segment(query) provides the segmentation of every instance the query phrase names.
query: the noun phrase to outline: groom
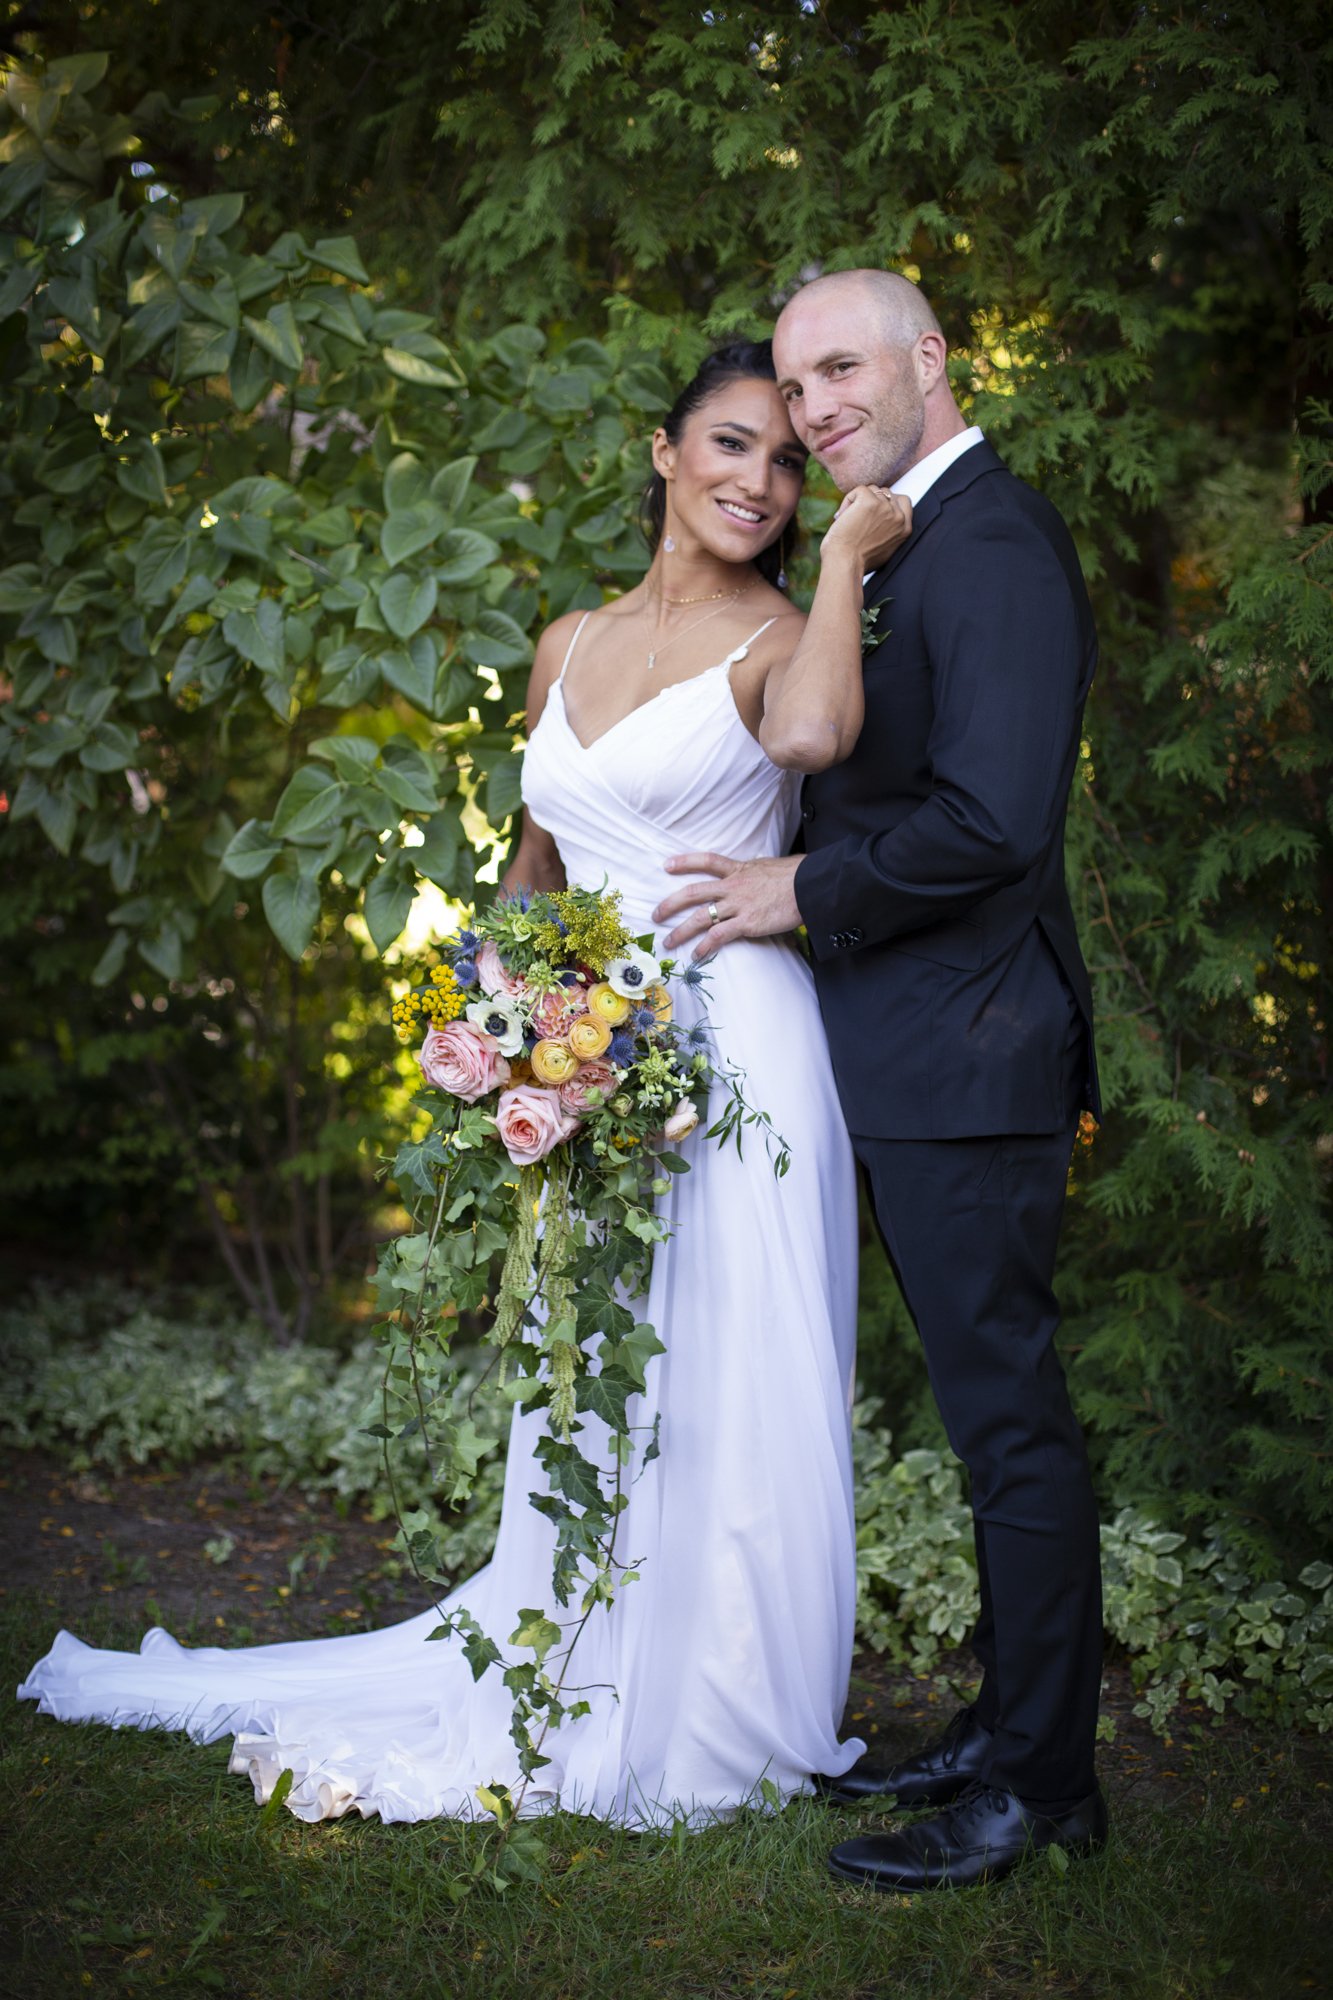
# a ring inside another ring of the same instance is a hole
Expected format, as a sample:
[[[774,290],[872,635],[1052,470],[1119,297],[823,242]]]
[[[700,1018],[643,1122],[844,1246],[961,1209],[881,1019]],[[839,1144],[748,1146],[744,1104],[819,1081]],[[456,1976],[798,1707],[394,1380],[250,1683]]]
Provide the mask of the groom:
[[[664,900],[658,918],[682,917],[666,946],[707,935],[704,950],[805,925],[842,1103],[886,1246],[919,1335],[950,1443],[970,1474],[982,1608],[972,1644],[983,1675],[976,1701],[915,1757],[879,1771],[862,1765],[822,1787],[844,1802],[893,1791],[899,1807],[936,1809],[903,1829],[843,1843],[829,1861],[838,1876],[896,1892],[997,1878],[1042,1846],[1082,1854],[1102,1845],[1107,1821],[1092,1762],[1102,1659],[1098,1527],[1085,1450],[1053,1343],[1059,1318],[1052,1278],[1071,1148],[1081,1108],[1097,1109],[1090,992],[1063,877],[1063,823],[1097,646],[1087,595],[1069,532],[1048,502],[1014,476],[957,409],[946,375],[946,343],[924,295],[901,276],[860,270],[818,279],[794,295],[774,330],[775,369],[797,433],[841,487],[888,486],[912,501],[914,530],[864,587],[873,626],[864,662],[865,724],[852,754],[802,786],[802,856],[750,861],[685,854],[671,870],[708,875]]]

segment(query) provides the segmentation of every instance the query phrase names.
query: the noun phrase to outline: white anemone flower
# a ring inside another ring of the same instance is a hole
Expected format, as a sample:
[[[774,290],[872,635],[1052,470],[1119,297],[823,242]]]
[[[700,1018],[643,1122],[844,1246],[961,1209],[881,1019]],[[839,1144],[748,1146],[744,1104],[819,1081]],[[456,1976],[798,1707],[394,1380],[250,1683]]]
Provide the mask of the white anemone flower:
[[[606,969],[604,978],[613,991],[628,999],[642,999],[648,987],[662,982],[664,976],[658,961],[642,949],[632,946],[625,955],[611,962]]]
[[[502,994],[473,1001],[466,1009],[466,1018],[473,1026],[493,1039],[504,1057],[511,1057],[521,1053],[524,1037],[524,1023],[522,1011],[517,1001]]]

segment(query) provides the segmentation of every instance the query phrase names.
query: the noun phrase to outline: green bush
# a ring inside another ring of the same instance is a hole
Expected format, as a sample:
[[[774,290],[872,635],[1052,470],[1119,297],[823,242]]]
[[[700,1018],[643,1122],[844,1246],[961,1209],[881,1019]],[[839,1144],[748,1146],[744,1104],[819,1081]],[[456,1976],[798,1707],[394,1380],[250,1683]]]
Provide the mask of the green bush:
[[[0,1343],[10,1360],[12,1388],[0,1424],[0,1444],[57,1451],[72,1468],[176,1467],[216,1459],[251,1477],[275,1478],[383,1518],[389,1513],[380,1446],[365,1428],[378,1419],[381,1358],[363,1341],[343,1352],[306,1343],[276,1352],[258,1324],[228,1316],[208,1294],[181,1303],[103,1286],[79,1292],[40,1290],[0,1316]],[[1141,1700],[1136,1711],[1164,1733],[1181,1701],[1333,1730],[1333,1567],[1308,1564],[1293,1584],[1257,1579],[1220,1528],[1193,1540],[1126,1506],[1101,1529],[1107,1633],[1129,1653]],[[922,1673],[967,1639],[977,1611],[975,1555],[961,1469],[949,1453],[920,1447],[897,1456],[874,1399],[858,1403],[854,1417],[859,1638],[870,1647]],[[397,1477],[404,1510],[424,1510],[441,1532],[450,1573],[464,1577],[488,1560],[499,1518],[504,1468],[503,1446],[487,1458],[468,1506],[436,1514],[427,1467],[400,1446]],[[464,1373],[463,1395],[475,1392],[482,1363]]]

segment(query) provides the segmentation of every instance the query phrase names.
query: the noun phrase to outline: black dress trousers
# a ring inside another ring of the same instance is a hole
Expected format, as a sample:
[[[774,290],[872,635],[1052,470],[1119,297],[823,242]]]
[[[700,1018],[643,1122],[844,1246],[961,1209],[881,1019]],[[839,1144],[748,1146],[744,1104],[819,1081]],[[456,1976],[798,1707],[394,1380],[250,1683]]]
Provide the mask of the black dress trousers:
[[[1082,1032],[1075,1027],[1068,1052],[1070,1119],[1060,1133],[917,1141],[854,1136],[884,1241],[917,1329],[950,1444],[970,1476],[982,1603],[972,1645],[983,1674],[977,1716],[996,1735],[988,1776],[1033,1805],[1062,1808],[1083,1799],[1094,1788],[1094,1742],[1100,1690],[1102,1634],[1098,1522],[1087,1456],[1054,1343],[1059,1313],[1052,1282],[1082,1075]]]

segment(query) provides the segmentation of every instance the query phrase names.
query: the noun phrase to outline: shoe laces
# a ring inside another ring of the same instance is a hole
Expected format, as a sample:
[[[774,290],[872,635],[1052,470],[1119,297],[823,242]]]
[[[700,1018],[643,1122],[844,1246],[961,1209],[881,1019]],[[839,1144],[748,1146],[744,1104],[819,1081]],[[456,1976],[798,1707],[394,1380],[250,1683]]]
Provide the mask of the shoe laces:
[[[972,1784],[946,1809],[951,1817],[961,1821],[971,1817],[978,1809],[1004,1816],[1008,1814],[1016,1802],[1013,1794],[1005,1788],[978,1780]]]
[[[951,1769],[955,1763],[972,1718],[972,1709],[966,1708],[955,1713],[944,1731],[944,1740],[945,1746],[942,1757],[942,1761],[946,1769]]]

